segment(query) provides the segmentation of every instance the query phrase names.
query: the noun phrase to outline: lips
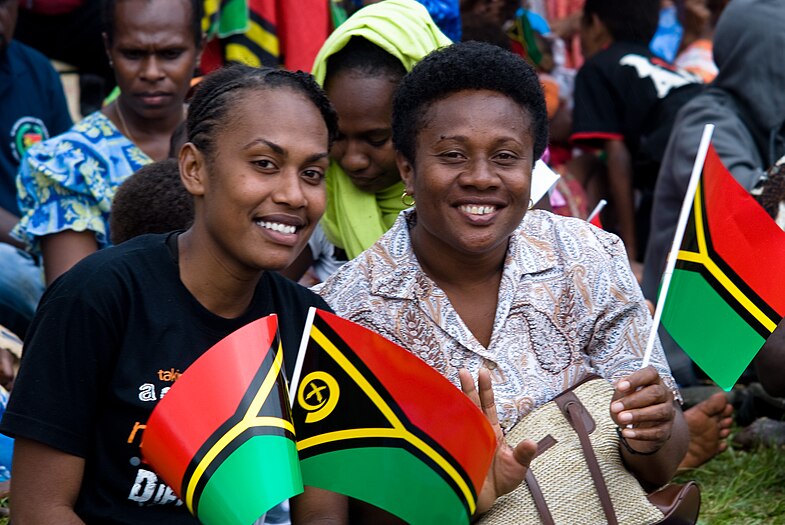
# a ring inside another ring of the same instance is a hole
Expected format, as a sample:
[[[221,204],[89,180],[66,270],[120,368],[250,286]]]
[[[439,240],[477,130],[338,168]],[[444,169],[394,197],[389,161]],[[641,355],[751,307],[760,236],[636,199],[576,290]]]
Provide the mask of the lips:
[[[289,246],[294,246],[297,242],[299,238],[299,231],[305,226],[305,221],[298,217],[278,214],[280,215],[272,215],[256,218],[254,222],[265,236],[277,244]]]
[[[495,218],[506,205],[504,201],[497,199],[477,197],[465,197],[453,203],[453,207],[467,220],[472,224],[477,225],[486,225],[494,221]]]
[[[136,95],[139,98],[148,106],[157,106],[162,105],[166,103],[170,100],[173,95],[171,93],[163,92],[147,92],[143,93],[140,93]]]
[[[360,188],[365,188],[373,186],[378,183],[379,178],[380,180],[380,175],[360,175],[349,172],[347,173],[349,177],[356,186]]]

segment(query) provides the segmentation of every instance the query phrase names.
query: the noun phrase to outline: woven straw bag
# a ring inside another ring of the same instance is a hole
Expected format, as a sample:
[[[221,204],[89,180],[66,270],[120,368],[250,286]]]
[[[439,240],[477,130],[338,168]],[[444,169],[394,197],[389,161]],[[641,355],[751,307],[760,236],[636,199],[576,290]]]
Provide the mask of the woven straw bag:
[[[623,465],[619,448],[619,438],[609,408],[614,388],[604,379],[593,376],[558,396],[527,416],[507,434],[506,440],[512,447],[525,438],[538,442],[538,451],[522,484],[512,492],[500,498],[480,520],[483,525],[520,524],[593,524],[649,525],[657,523],[696,523],[700,500],[698,488],[694,483],[683,486],[669,485],[669,490],[660,491],[660,496],[671,500],[663,507],[652,504],[637,480]],[[685,502],[688,509],[684,519],[684,507],[680,512],[672,510]],[[666,519],[666,514],[679,513],[677,519]]]

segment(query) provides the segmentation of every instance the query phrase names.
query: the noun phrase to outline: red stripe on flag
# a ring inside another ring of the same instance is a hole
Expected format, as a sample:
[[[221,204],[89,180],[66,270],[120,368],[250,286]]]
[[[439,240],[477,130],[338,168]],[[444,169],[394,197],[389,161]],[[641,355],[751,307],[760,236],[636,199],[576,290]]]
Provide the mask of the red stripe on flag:
[[[157,405],[149,419],[143,437],[142,448],[145,458],[154,458],[156,472],[182,497],[180,491],[183,477],[189,464],[196,453],[216,430],[235,413],[274,340],[277,328],[277,316],[271,315],[248,324],[219,341],[192,364]]]
[[[733,177],[723,164],[714,147],[710,144],[703,171],[705,204],[712,244],[717,253],[745,283],[781,316],[785,316],[785,279],[782,275],[785,263],[785,234],[765,211]]]

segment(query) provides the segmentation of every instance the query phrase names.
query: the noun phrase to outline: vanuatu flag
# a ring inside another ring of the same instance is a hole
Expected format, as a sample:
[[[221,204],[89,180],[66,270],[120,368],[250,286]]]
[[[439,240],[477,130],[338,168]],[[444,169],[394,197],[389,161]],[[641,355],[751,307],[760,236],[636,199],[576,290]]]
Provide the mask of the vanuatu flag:
[[[145,459],[186,504],[190,511],[205,525],[248,525],[276,504],[302,491],[294,434],[282,365],[283,352],[277,332],[277,317],[272,315],[253,322],[234,332],[212,347],[188,368],[154,409],[143,435],[142,450]]]
[[[382,508],[412,524],[467,524],[476,507],[476,499],[490,465],[496,446],[495,436],[483,414],[460,390],[420,359],[371,330],[312,307],[292,383],[293,409],[304,484],[342,493]]]
[[[785,314],[785,234],[759,205],[735,180],[722,163],[713,146],[708,151],[675,267],[662,316],[662,323],[674,339],[694,361],[723,389],[730,390],[757,352]]]

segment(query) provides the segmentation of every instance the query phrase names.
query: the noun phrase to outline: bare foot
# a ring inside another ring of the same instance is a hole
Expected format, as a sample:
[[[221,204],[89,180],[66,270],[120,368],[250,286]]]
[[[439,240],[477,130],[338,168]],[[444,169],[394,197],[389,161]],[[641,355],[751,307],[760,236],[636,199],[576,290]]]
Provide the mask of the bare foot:
[[[700,466],[727,448],[726,439],[730,433],[733,408],[724,393],[719,392],[685,411],[684,416],[690,432],[690,440],[688,450],[684,458],[680,464],[679,469],[692,469]]]

